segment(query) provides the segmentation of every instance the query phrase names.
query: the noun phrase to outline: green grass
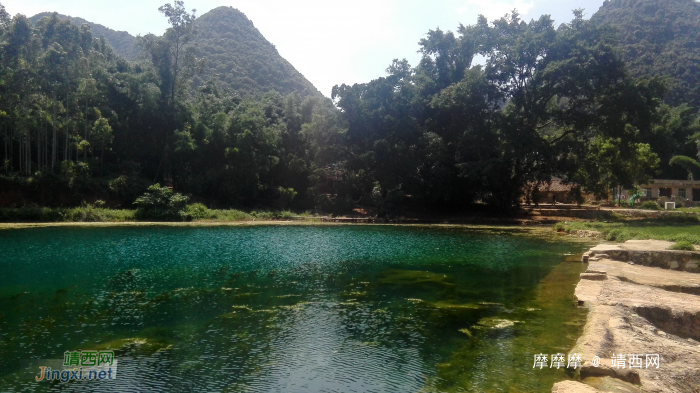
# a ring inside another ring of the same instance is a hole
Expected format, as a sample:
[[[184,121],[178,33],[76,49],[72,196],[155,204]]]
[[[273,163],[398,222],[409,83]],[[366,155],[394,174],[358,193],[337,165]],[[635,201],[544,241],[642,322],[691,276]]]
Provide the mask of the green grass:
[[[253,218],[250,214],[239,210],[231,209],[226,210],[220,209],[208,209],[209,215],[203,219],[206,220],[212,220],[231,221],[235,221],[252,220]]]
[[[0,222],[112,222],[135,221],[135,210],[124,210],[101,208],[88,205],[86,206],[70,208],[58,208],[36,207],[31,206],[18,208],[0,208]]]
[[[677,207],[674,211],[686,213],[700,213],[700,207]]]
[[[18,208],[0,208],[0,222],[112,222],[141,221],[136,216],[136,210],[130,209],[112,209],[97,207],[88,204],[84,206],[72,208],[52,208],[31,206]],[[290,219],[298,215],[290,211],[253,211],[249,213],[234,209],[208,209],[202,204],[196,203],[187,206],[186,213],[195,221],[233,221]],[[308,213],[302,215],[311,217]]]
[[[89,206],[88,207],[66,208],[62,213],[62,221],[75,222],[119,222],[132,221],[136,220],[135,216],[136,210],[126,209],[119,209],[97,208]]]
[[[693,244],[687,241],[680,241],[669,247],[669,249],[674,250],[676,250],[695,251],[695,248]]]
[[[652,201],[645,201],[639,206],[637,207],[640,209],[655,210],[659,210],[660,208],[658,204],[656,202]]]
[[[700,244],[700,219],[696,216],[680,215],[666,215],[656,219],[626,220],[619,219],[610,221],[576,222],[560,222],[554,225],[555,230],[569,233],[578,230],[593,230],[601,232],[605,240],[621,242],[632,239],[652,239],[679,242],[684,241],[693,244]]]
[[[296,214],[290,211],[253,211],[249,214],[257,219],[290,219],[296,216]]]

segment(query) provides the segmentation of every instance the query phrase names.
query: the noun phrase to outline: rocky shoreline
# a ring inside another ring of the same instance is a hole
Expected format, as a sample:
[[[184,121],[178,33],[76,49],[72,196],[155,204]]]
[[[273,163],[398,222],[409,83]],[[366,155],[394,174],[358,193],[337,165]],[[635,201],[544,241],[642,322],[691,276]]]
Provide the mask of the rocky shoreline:
[[[590,309],[584,331],[569,355],[578,354],[582,359],[581,367],[576,369],[577,381],[563,381],[553,385],[552,392],[700,392],[700,251],[673,251],[667,249],[674,243],[654,240],[632,240],[622,244],[604,244],[596,246],[582,256],[588,266],[576,288],[575,295],[578,305]]]

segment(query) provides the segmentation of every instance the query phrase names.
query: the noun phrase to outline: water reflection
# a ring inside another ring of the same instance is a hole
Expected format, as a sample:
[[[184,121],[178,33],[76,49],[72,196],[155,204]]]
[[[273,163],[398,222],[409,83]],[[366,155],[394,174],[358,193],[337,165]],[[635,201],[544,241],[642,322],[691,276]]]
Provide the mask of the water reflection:
[[[545,352],[567,346],[576,336],[582,315],[571,306],[570,297],[578,273],[574,264],[561,264],[563,253],[575,252],[581,247],[506,233],[460,229],[357,226],[336,227],[167,228],[40,229],[2,232],[0,241],[0,305],[0,383],[4,391],[265,391],[437,391],[540,390],[565,377],[563,373],[531,373],[529,351]],[[114,349],[119,360],[119,379],[109,382],[33,383],[20,372],[20,359],[61,358],[65,350]],[[559,333],[546,330],[561,325]]]

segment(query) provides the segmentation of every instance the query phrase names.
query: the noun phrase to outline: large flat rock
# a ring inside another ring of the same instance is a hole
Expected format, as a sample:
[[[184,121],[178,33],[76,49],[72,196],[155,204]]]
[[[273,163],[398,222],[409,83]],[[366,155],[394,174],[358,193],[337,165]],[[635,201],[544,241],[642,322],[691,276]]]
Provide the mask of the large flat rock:
[[[696,273],[700,273],[700,251],[698,251],[696,245],[696,251],[668,250],[675,243],[671,242],[658,240],[631,240],[621,244],[602,244],[592,248],[586,253],[582,257],[583,262],[593,262],[603,259],[608,259],[651,267],[658,267],[666,269]]]
[[[591,248],[591,251],[602,252],[609,250],[622,250],[645,251],[659,251],[668,250],[668,248],[674,244],[673,242],[660,240],[653,240],[629,240],[624,243],[618,244],[601,244]]]
[[[591,262],[576,288],[575,295],[579,305],[590,308],[584,332],[569,354],[580,354],[583,361],[579,376],[598,391],[691,392],[700,392],[700,295],[700,274],[637,265],[610,259],[606,254],[625,249],[641,252],[651,251],[661,253],[672,243],[668,242],[652,241],[648,250],[644,248],[644,243],[639,241],[620,245],[607,245],[594,247],[591,254],[599,256]],[[651,361],[658,354],[658,366]]]
[[[580,382],[574,381],[562,381],[553,385],[552,389],[552,393],[596,393],[600,391],[586,384]]]
[[[700,274],[656,268],[622,262],[607,259],[602,262],[597,261],[589,263],[587,272],[605,273],[609,277],[614,277],[623,281],[664,289],[669,291],[696,294],[700,294]]]

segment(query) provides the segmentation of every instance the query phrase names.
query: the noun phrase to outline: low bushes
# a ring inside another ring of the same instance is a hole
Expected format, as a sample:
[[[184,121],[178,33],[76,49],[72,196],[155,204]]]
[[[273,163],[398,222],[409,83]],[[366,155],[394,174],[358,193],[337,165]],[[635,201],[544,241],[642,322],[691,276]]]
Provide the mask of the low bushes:
[[[695,251],[695,247],[694,246],[691,242],[686,240],[682,240],[677,242],[668,249],[675,250]]]
[[[61,213],[64,209],[30,206],[24,206],[26,207],[14,208],[0,208],[0,221],[5,222],[50,222],[63,221],[63,217]]]
[[[29,206],[17,208],[0,208],[0,222],[59,222],[63,221],[74,222],[117,222],[141,220],[173,221],[211,220],[224,221],[291,219],[297,215],[289,210],[275,211],[253,211],[249,213],[234,209],[224,210],[210,210],[204,204],[198,203],[188,204],[189,198],[166,187],[162,187],[158,184],[154,184],[134,202],[137,210],[120,210],[103,208],[104,202],[99,200],[92,204],[83,203],[81,207],[67,208],[52,208],[33,206]]]
[[[654,210],[659,210],[659,206],[656,202],[652,201],[644,201],[639,207],[639,209]]]
[[[290,211],[252,211],[250,214],[251,217],[259,219],[291,219],[296,215]]]
[[[154,184],[148,188],[144,194],[136,199],[134,203],[137,207],[136,216],[140,219],[173,220],[181,220],[190,221],[194,218],[187,210],[187,204],[189,198],[179,193],[174,193],[173,190],[167,187],[160,187],[160,184]]]
[[[27,206],[19,208],[0,208],[0,222],[96,222],[109,221],[116,222],[131,221],[135,220],[135,210],[119,210],[102,208],[96,205],[88,204],[82,205],[84,206],[71,208],[52,208],[31,206]]]
[[[589,222],[574,221],[570,222],[558,222],[552,227],[555,231],[568,233],[578,230],[594,230],[600,232],[605,240],[618,242],[622,242],[633,239],[653,239],[677,242],[686,242],[700,245],[700,236],[697,229],[700,225],[697,216],[677,215],[673,214],[654,219],[604,222],[599,221]]]

